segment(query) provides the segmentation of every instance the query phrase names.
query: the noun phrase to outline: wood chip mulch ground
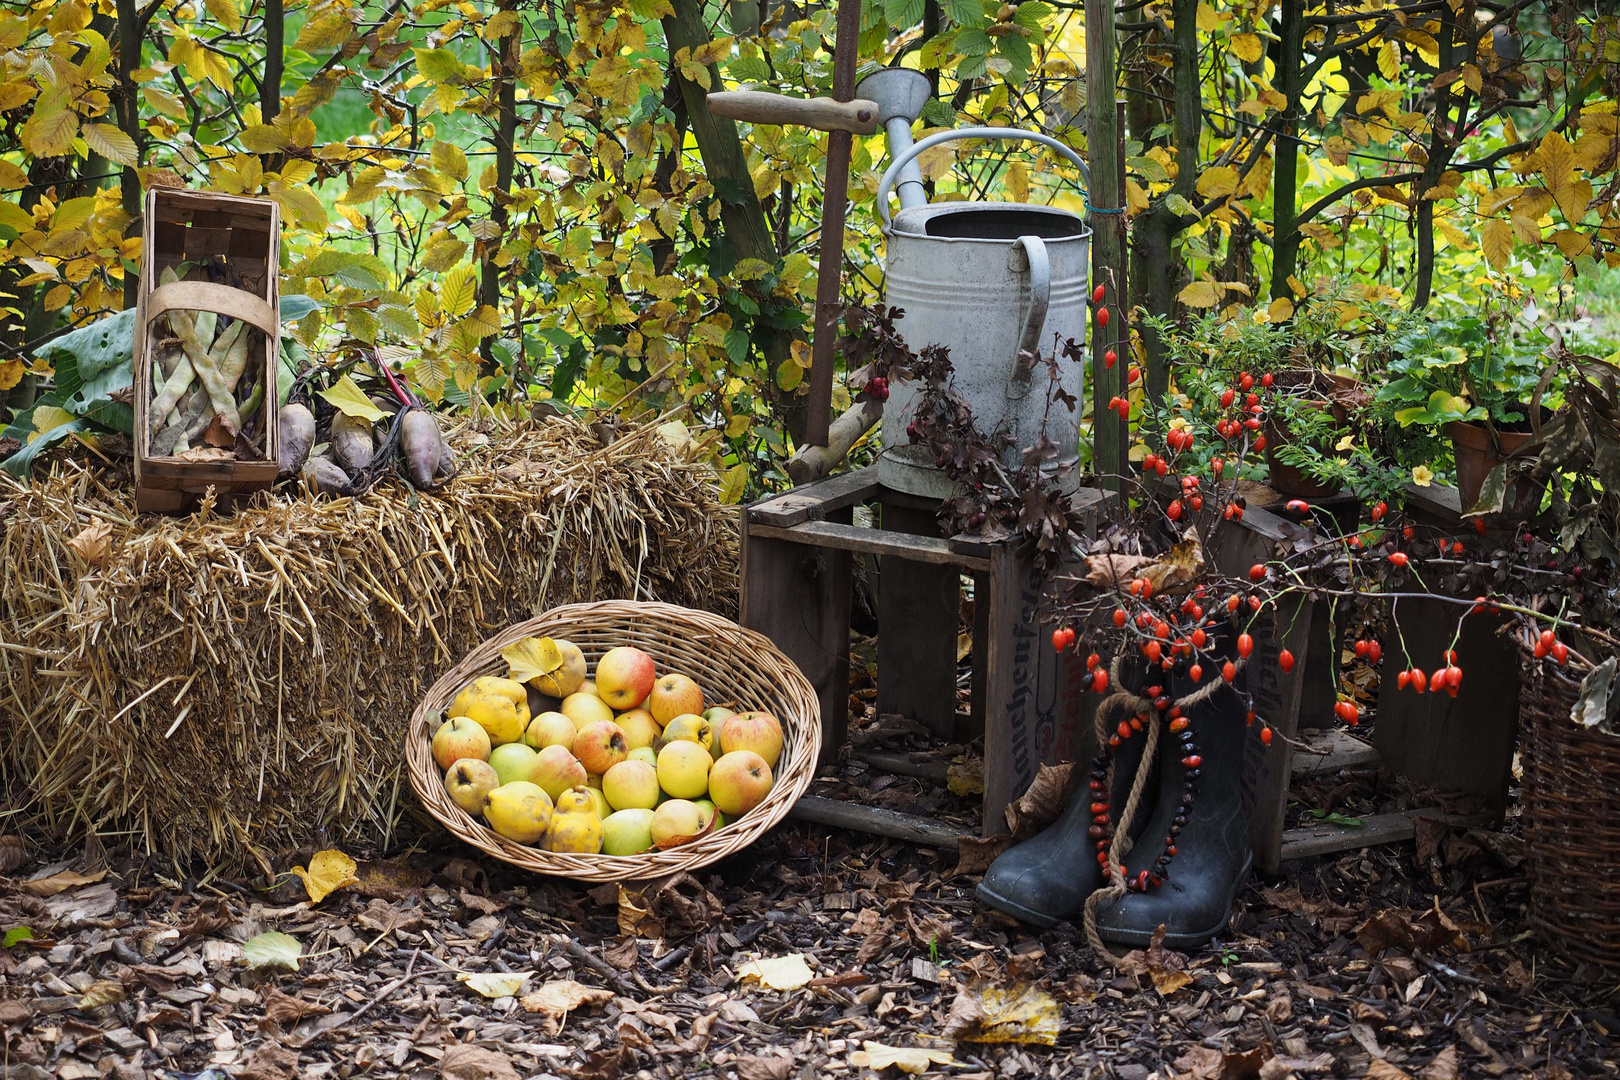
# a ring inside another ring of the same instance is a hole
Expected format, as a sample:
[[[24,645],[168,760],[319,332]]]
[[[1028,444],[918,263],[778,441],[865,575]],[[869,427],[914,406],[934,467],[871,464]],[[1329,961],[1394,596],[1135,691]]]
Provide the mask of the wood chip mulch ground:
[[[1614,1076],[1620,1069],[1620,998],[1613,976],[1562,961],[1528,930],[1522,857],[1512,833],[1425,827],[1414,842],[1287,865],[1283,876],[1249,883],[1223,936],[1194,954],[1140,950],[1119,971],[1099,964],[1072,925],[1036,934],[979,907],[953,854],[790,822],[744,853],[698,874],[626,890],[533,879],[450,846],[420,848],[389,861],[360,862],[359,880],[313,905],[291,874],[267,894],[226,879],[177,881],[159,867],[91,852],[51,853],[0,837],[0,929],[15,928],[0,953],[0,1079],[147,1077],[260,1080],[378,1077],[779,1080],[883,1075],[1224,1080],[1335,1077],[1401,1078]],[[947,819],[968,803],[924,779],[892,776],[855,763],[821,788]],[[1368,779],[1324,777],[1297,790],[1301,813],[1314,804],[1353,814],[1389,796]],[[297,968],[251,967],[243,945],[272,930],[293,938]]]

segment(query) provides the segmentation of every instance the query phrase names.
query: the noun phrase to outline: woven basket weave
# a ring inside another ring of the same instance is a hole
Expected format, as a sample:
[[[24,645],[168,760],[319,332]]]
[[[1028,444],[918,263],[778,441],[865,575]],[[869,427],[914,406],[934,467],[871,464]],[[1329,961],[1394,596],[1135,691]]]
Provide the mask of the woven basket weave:
[[[1589,731],[1574,723],[1571,714],[1579,693],[1582,671],[1532,657],[1528,640],[1521,641],[1529,675],[1521,681],[1520,700],[1521,748],[1524,756],[1523,821],[1531,889],[1530,922],[1555,948],[1574,959],[1620,969],[1620,737]]]
[[[818,696],[796,666],[763,636],[713,614],[655,602],[606,601],[560,606],[533,620],[518,624],[480,645],[434,683],[412,717],[406,743],[407,769],[412,786],[428,811],[456,837],[496,857],[528,870],[588,882],[647,879],[701,867],[741,850],[778,823],[809,786],[820,753],[821,725]],[[697,679],[709,703],[770,712],[783,723],[784,745],[772,789],[761,804],[719,830],[681,847],[631,856],[588,855],[545,852],[499,836],[451,802],[431,753],[431,736],[451,699],[474,677],[506,674],[509,668],[499,654],[505,646],[531,635],[566,639],[581,648],[590,664],[615,645],[636,646],[652,656],[660,672],[679,671]]]

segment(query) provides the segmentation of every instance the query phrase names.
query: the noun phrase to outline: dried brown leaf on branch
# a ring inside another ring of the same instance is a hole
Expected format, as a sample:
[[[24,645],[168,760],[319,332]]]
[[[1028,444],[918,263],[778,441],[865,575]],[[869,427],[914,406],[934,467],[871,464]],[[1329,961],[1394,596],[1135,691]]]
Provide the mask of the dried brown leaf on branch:
[[[1086,556],[1088,572],[1084,580],[1089,584],[1104,588],[1123,585],[1138,575],[1138,571],[1143,567],[1152,564],[1155,560],[1153,556],[1113,553]]]
[[[1206,569],[1206,559],[1196,529],[1189,528],[1182,539],[1150,566],[1139,571],[1139,575],[1151,583],[1155,592],[1162,592],[1197,579]]]
[[[1073,763],[1066,762],[1058,765],[1042,765],[1026,791],[1004,809],[1005,819],[1013,839],[1020,840],[1029,837],[1056,819],[1066,804]]]

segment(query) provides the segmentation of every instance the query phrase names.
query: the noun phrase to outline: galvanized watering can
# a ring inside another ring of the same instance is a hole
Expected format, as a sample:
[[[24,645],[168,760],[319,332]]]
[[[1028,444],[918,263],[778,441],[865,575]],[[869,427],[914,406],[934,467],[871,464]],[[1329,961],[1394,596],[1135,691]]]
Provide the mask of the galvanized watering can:
[[[1004,464],[1020,467],[1022,450],[1044,434],[1059,445],[1058,464],[1074,466],[1078,461],[1079,413],[1051,400],[1048,370],[1034,359],[1059,350],[1060,387],[1078,400],[1083,392],[1083,363],[1061,359],[1061,347],[1067,339],[1084,342],[1088,320],[1089,230],[1080,216],[1052,207],[1010,203],[925,203],[915,158],[932,147],[959,139],[1018,139],[1043,143],[1063,155],[1088,176],[1086,165],[1073,149],[1044,134],[1010,128],[971,128],[936,134],[904,149],[894,145],[895,125],[890,125],[893,160],[879,182],[877,200],[887,240],[885,304],[905,310],[898,327],[914,352],[934,343],[948,347],[955,374],[955,391],[969,403],[981,432],[1006,431],[1016,442]],[[879,477],[884,486],[923,497],[944,498],[956,493],[955,485],[936,467],[926,447],[911,445],[907,429],[920,400],[921,384],[895,380],[884,412]],[[902,208],[891,220],[887,197],[898,178]],[[862,96],[883,102],[867,82],[861,85]],[[1066,485],[1079,485],[1078,468],[1067,474]]]

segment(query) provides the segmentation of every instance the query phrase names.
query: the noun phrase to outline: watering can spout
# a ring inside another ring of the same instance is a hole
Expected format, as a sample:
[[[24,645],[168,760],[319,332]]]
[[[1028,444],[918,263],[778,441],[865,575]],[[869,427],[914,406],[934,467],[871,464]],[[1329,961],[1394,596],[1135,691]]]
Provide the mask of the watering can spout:
[[[885,127],[891,160],[900,161],[914,145],[910,127],[932,96],[932,85],[928,77],[919,71],[901,68],[886,68],[867,77],[857,86],[857,95],[873,102],[878,106],[878,119]],[[903,209],[926,205],[927,197],[920,168],[915,158],[909,158],[899,173],[896,192]]]

